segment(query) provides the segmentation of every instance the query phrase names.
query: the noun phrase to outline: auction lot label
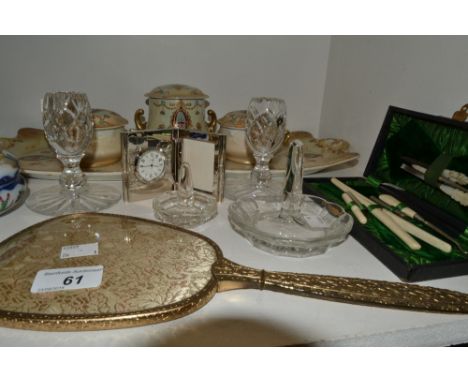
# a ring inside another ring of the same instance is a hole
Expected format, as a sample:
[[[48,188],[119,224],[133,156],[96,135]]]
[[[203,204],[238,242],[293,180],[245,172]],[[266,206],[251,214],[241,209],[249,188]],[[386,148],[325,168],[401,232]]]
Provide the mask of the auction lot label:
[[[31,293],[43,293],[47,292],[71,290],[90,288],[96,288],[101,284],[104,266],[100,265],[95,266],[77,267],[68,268],[48,269],[38,271],[33,282],[31,289]]]

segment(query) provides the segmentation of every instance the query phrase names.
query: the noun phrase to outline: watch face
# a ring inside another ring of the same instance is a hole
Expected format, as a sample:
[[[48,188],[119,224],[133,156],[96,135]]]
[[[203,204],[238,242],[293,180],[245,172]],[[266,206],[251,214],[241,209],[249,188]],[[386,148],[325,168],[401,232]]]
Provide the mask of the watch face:
[[[160,179],[164,175],[166,158],[165,158],[164,154],[159,151],[155,150],[148,150],[141,154],[138,158],[136,162],[136,167],[135,167],[137,176],[144,182],[148,183]]]

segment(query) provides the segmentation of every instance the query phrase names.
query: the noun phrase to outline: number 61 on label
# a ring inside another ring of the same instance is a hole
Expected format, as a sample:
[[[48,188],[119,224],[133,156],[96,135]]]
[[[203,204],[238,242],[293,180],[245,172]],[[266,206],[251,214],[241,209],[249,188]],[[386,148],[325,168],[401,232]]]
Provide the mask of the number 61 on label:
[[[72,290],[97,287],[102,283],[103,265],[69,268],[47,269],[38,271],[33,282],[31,289],[31,293],[41,293],[58,291]]]
[[[69,285],[73,283],[74,280],[78,286],[78,284],[80,284],[83,278],[83,275],[79,275],[81,276],[75,276],[77,277],[72,276],[68,276],[64,279],[63,284],[65,285]]]

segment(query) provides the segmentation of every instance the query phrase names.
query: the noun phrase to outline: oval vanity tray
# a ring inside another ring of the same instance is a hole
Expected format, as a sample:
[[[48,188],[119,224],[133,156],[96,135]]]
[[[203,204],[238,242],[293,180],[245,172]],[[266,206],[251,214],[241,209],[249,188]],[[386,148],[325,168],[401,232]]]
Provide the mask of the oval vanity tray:
[[[332,169],[337,166],[346,165],[352,166],[355,161],[359,158],[359,154],[350,152],[344,152],[325,155],[304,155],[304,176],[308,176],[327,169]],[[273,177],[284,176],[287,163],[287,152],[283,150],[274,157],[271,163],[270,170]],[[227,160],[226,161],[226,174],[230,176],[248,176],[251,172],[253,167],[252,165],[237,163]]]
[[[23,173],[32,178],[45,179],[58,179],[62,171],[62,166],[48,145],[43,134],[43,130],[32,128],[23,128],[19,130],[16,138],[0,138],[0,151],[4,150],[18,159]],[[304,175],[307,176],[323,170],[346,164],[351,164],[359,158],[359,154],[350,152],[332,152],[325,155],[304,155]],[[122,172],[121,162],[117,162],[106,166],[96,167],[85,170],[85,173],[90,180],[121,180]],[[252,165],[236,163],[226,159],[225,167],[227,177],[247,176],[252,171]],[[281,150],[274,158],[271,163],[272,176],[283,176],[285,172],[287,156],[286,150]]]
[[[59,179],[63,168],[60,162],[56,158],[55,154],[49,146],[44,136],[43,130],[32,128],[19,128],[16,138],[0,138],[0,152],[4,151],[18,160],[22,173],[32,178],[45,179]],[[108,165],[84,170],[86,175],[90,180],[121,180],[122,174],[122,170],[120,162]]]
[[[219,291],[254,288],[350,303],[386,307],[450,313],[468,313],[468,294],[427,287],[374,280],[329,276],[264,271],[236,264],[223,257],[221,250],[213,241],[199,234],[173,226],[133,217],[107,214],[87,213],[61,216],[34,225],[14,235],[0,243],[0,325],[8,327],[51,331],[96,330],[138,326],[171,320],[188,314],[202,307]],[[103,266],[102,284],[95,288],[37,293],[31,293],[32,282],[40,270],[85,266]],[[59,259],[62,246],[98,242],[99,255]]]

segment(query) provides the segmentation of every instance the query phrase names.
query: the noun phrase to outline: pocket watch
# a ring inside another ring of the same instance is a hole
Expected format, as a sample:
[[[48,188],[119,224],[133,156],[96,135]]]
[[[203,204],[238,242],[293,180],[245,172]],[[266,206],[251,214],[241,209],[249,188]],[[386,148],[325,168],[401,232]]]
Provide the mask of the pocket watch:
[[[172,189],[174,184],[173,161],[174,142],[172,138],[173,130],[171,129],[157,130],[131,130],[123,132],[121,136],[123,153],[122,164],[123,195],[124,201],[130,202],[152,198],[159,193]]]
[[[137,155],[135,159],[135,174],[137,178],[141,181],[146,184],[159,180],[163,177],[165,173],[166,161],[166,154],[159,149],[149,149]]]

